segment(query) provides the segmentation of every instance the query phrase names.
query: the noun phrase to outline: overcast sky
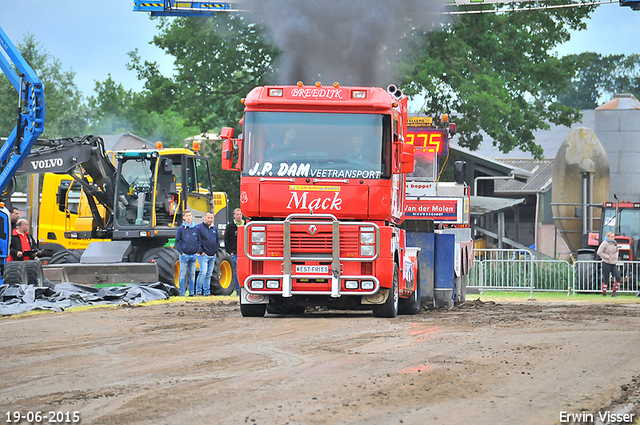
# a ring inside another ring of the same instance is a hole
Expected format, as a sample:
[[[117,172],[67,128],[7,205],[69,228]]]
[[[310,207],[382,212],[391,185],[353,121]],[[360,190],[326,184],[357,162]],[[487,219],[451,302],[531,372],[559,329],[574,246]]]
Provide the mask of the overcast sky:
[[[161,50],[149,45],[157,31],[155,22],[150,20],[146,13],[133,12],[133,0],[0,0],[0,26],[14,43],[20,42],[26,32],[33,33],[49,53],[61,61],[64,70],[71,69],[76,72],[76,82],[85,96],[94,94],[95,80],[104,81],[110,73],[114,80],[131,89],[140,90],[143,85],[136,80],[134,72],[128,71],[125,67],[129,60],[126,53],[138,47],[142,59],[159,62],[164,73],[170,73],[172,69],[171,61]],[[633,11],[628,7],[621,7],[616,3],[600,5],[589,22],[587,30],[574,34],[571,41],[559,49],[559,55],[592,51],[603,54],[625,54],[640,53],[640,43],[636,42],[640,23],[640,11]]]

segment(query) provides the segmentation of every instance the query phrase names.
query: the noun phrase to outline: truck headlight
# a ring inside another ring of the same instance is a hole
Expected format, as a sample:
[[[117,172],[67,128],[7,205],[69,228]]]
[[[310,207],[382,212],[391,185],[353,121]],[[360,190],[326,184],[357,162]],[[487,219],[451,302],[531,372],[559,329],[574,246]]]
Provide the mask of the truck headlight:
[[[255,280],[251,282],[251,287],[254,289],[264,289],[264,281],[262,280]]]
[[[264,256],[265,254],[265,245],[255,244],[253,244],[251,248],[251,252],[253,256]]]
[[[251,239],[252,243],[265,243],[266,239],[266,233],[264,232],[259,232],[254,231],[252,234]]]
[[[371,245],[362,245],[360,248],[360,255],[363,256],[373,256],[375,253],[375,246]]]
[[[361,233],[360,238],[361,245],[362,244],[371,245],[375,243],[375,233]]]
[[[362,281],[361,288],[364,290],[373,290],[375,285],[373,281]]]
[[[348,289],[358,289],[358,281],[353,280],[349,280],[345,282],[345,288]]]
[[[268,289],[278,289],[280,285],[280,284],[279,280],[267,280],[267,281],[266,285]]]

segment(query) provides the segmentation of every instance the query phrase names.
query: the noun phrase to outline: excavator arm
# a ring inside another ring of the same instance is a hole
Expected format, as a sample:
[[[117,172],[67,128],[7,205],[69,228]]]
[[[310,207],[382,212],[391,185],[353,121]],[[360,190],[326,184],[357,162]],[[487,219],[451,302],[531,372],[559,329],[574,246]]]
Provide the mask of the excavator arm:
[[[27,156],[21,167],[16,171],[16,175],[42,173],[67,174],[82,186],[88,200],[94,220],[101,231],[108,231],[112,229],[112,225],[114,206],[114,187],[117,177],[117,170],[106,154],[102,138],[88,135],[81,138],[70,138],[46,140],[38,140],[36,144],[41,147]],[[103,206],[106,211],[106,216],[102,217],[97,205]]]
[[[10,40],[4,31],[0,27],[0,68],[17,91],[16,126],[0,149],[0,269],[4,270],[4,266],[9,254],[9,246],[12,230],[10,226],[9,212],[5,207],[4,202],[10,198],[12,190],[11,185],[17,170],[28,155],[32,147],[44,130],[45,112],[43,85],[39,78]]]

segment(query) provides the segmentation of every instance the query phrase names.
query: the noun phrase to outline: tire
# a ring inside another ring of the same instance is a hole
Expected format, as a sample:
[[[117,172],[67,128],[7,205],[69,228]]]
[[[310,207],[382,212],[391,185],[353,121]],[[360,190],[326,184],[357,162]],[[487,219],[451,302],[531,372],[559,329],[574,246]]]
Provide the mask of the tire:
[[[158,268],[159,281],[173,286],[179,289],[179,274],[180,268],[178,251],[172,248],[162,247],[158,248],[154,248],[146,252],[143,257],[142,262],[155,262]]]
[[[27,277],[28,284],[38,287],[44,287],[44,281],[42,263],[38,260],[30,260],[24,262],[25,270]]]
[[[25,266],[25,262],[21,261],[14,261],[6,263],[4,268],[3,275],[3,283],[6,285],[28,285],[28,279],[26,270]]]
[[[392,287],[386,300],[384,304],[378,305],[373,305],[373,313],[375,317],[393,318],[397,317],[399,304],[399,291],[398,284],[399,278],[398,265],[394,263],[394,271],[393,278]]]
[[[418,274],[417,272],[415,278],[416,282],[415,285],[415,289],[412,295],[408,299],[399,299],[399,314],[408,315],[412,315],[419,314],[421,309],[420,294],[420,283]]]
[[[267,304],[241,304],[240,307],[241,313],[243,317],[264,317],[266,310]]]
[[[220,295],[231,295],[235,289],[232,283],[233,271],[231,263],[231,256],[224,251],[219,251],[216,257],[215,267],[212,276],[210,286],[211,284],[211,294]]]
[[[84,250],[71,249],[59,251],[53,254],[49,263],[50,264],[66,264],[79,263]]]
[[[269,302],[266,307],[266,312],[270,314],[287,315],[303,315],[305,312],[305,306],[300,306],[284,305],[273,301],[273,297]]]

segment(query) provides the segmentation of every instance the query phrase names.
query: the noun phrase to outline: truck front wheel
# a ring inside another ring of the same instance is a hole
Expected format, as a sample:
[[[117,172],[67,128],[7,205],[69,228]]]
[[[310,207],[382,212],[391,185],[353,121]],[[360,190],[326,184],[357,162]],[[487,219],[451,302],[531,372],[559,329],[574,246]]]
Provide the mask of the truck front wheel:
[[[373,305],[373,313],[375,317],[396,318],[398,313],[399,299],[399,275],[398,268],[397,264],[394,264],[394,270],[392,287],[386,300],[384,304],[378,305]]]

